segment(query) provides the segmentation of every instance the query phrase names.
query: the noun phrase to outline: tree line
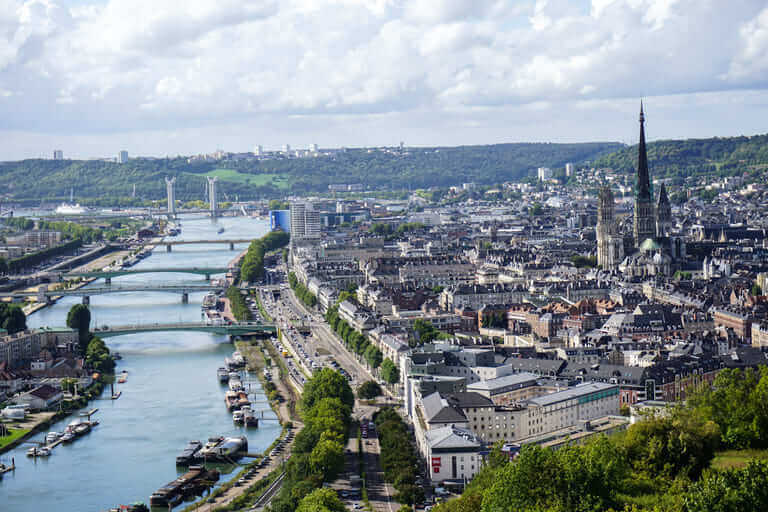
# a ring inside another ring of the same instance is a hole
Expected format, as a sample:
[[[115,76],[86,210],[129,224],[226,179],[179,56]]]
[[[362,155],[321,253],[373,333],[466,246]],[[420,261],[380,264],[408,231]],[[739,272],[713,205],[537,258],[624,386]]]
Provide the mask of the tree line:
[[[412,441],[412,436],[402,418],[392,408],[383,408],[374,415],[374,420],[378,433],[381,450],[381,462],[384,472],[385,480],[392,483],[397,493],[394,498],[400,503],[412,505],[423,501],[424,497],[423,489],[415,483],[418,468],[420,464],[418,455]]]
[[[341,338],[346,346],[359,356],[363,357],[371,368],[376,369],[381,365],[383,359],[383,355],[379,349],[372,344],[366,336],[349,325],[344,319],[340,318],[338,311],[338,305],[328,309],[326,316],[326,320]]]
[[[317,303],[317,297],[309,291],[309,290],[304,284],[299,281],[294,272],[290,272],[288,275],[289,284],[296,295],[307,307],[314,307]]]
[[[273,231],[258,239],[253,241],[249,246],[240,266],[240,276],[243,281],[250,282],[254,282],[264,277],[264,259],[267,253],[285,246],[290,242],[290,235],[283,231]]]
[[[354,404],[354,395],[346,380],[340,373],[329,368],[323,368],[312,376],[305,384],[299,406],[304,426],[295,438],[290,459],[286,465],[286,476],[281,490],[269,507],[270,512],[290,512],[299,511],[312,512],[343,511],[344,507],[332,489],[323,489],[323,484],[333,482],[344,469],[344,447],[351,423],[351,414]]]
[[[226,292],[226,296],[229,301],[231,311],[236,320],[240,322],[252,320],[251,310],[248,307],[245,299],[240,290],[237,286],[229,286]]]

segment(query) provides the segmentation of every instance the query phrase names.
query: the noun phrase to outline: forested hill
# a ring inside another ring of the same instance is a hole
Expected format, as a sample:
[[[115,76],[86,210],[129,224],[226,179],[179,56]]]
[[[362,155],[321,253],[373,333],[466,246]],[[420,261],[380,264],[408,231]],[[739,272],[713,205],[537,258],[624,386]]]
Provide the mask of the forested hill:
[[[768,135],[719,138],[678,140],[662,140],[649,143],[647,149],[651,174],[655,177],[676,176],[680,177],[708,173],[727,175],[748,171],[768,164]],[[592,165],[599,168],[612,168],[621,172],[634,172],[637,164],[637,144],[593,160]]]
[[[622,148],[622,144],[598,142],[571,144],[529,143],[429,148],[408,148],[404,155],[395,151],[353,149],[333,155],[310,158],[285,158],[261,160],[234,160],[187,162],[186,158],[158,159],[133,159],[125,164],[101,161],[47,160],[30,160],[0,163],[0,190],[4,190],[7,198],[58,201],[68,197],[70,187],[74,187],[77,199],[130,197],[135,183],[137,196],[146,199],[162,199],[165,195],[164,176],[177,176],[177,198],[183,200],[202,199],[206,174],[218,176],[221,182],[220,189],[231,198],[249,199],[296,193],[328,191],[328,184],[349,183],[362,183],[369,189],[402,189],[453,185],[469,182],[492,184],[518,179],[534,174],[537,167],[563,167],[566,162],[581,163]]]

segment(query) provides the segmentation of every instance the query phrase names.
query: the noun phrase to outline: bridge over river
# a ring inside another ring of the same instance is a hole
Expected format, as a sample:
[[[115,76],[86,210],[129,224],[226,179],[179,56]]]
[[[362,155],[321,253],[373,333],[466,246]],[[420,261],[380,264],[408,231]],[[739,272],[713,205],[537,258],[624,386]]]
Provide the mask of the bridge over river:
[[[207,283],[203,284],[152,285],[152,284],[129,286],[116,286],[86,287],[75,289],[62,289],[50,290],[44,285],[40,285],[37,291],[26,291],[4,292],[0,293],[0,298],[8,298],[19,300],[29,297],[33,297],[39,302],[49,303],[53,297],[72,296],[78,296],[83,297],[83,304],[89,304],[91,295],[95,295],[111,293],[150,292],[168,292],[181,294],[183,303],[188,302],[188,294],[192,292],[224,290],[226,286]]]
[[[106,326],[94,331],[96,335],[102,338],[131,334],[164,331],[189,331],[206,332],[223,335],[236,336],[250,335],[265,336],[273,336],[277,334],[277,327],[272,324],[253,322],[242,322],[225,325],[216,325],[200,322],[187,322],[183,323],[162,323],[113,326]]]
[[[86,271],[72,271],[61,275],[65,278],[74,278],[78,277],[87,278],[104,278],[107,285],[111,282],[111,278],[116,277],[130,275],[150,273],[179,273],[203,275],[208,281],[211,275],[224,274],[231,269],[227,267],[168,267],[166,268],[152,268],[100,270]]]

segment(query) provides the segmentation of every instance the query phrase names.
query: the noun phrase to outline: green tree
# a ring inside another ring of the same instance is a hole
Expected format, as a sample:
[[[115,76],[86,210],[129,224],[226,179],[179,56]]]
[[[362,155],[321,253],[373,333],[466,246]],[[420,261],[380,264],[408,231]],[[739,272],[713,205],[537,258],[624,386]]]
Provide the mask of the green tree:
[[[400,377],[399,370],[397,366],[388,358],[387,358],[382,361],[380,371],[383,379],[389,384],[394,384],[398,382]]]
[[[323,368],[310,378],[305,385],[301,400],[301,409],[306,412],[312,409],[313,406],[323,398],[338,398],[340,401],[351,409],[354,404],[354,395],[346,379],[338,372],[329,368]]]
[[[755,460],[748,463],[744,469],[730,469],[722,471],[713,471],[707,474],[699,481],[694,483],[684,497],[685,512],[727,512],[760,511],[768,510],[768,462],[761,460]]]
[[[336,493],[333,489],[325,488],[321,488],[313,491],[302,498],[295,512],[344,512],[346,509]]]
[[[321,474],[324,482],[331,482],[341,473],[344,467],[344,448],[342,444],[336,441],[327,439],[321,439],[312,450],[310,457],[310,463],[314,472]]]
[[[76,304],[71,307],[68,313],[66,323],[67,326],[78,331],[80,347],[83,353],[86,351],[90,337],[90,327],[91,315],[88,307],[82,304]]]
[[[362,399],[373,399],[382,394],[382,390],[378,383],[372,380],[369,380],[360,385],[357,391],[358,397]]]
[[[26,330],[26,316],[20,306],[16,304],[12,304],[0,303],[0,327],[5,330],[10,334],[14,334]]]

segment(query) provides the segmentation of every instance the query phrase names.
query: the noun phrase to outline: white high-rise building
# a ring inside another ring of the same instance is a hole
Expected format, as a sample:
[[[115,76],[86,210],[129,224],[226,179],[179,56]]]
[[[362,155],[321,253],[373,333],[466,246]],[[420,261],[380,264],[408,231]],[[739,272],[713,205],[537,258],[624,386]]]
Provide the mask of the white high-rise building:
[[[318,211],[314,207],[313,203],[309,202],[298,201],[290,204],[291,241],[310,239],[316,239],[320,237],[320,216]]]
[[[310,144],[309,147],[309,151],[312,153],[317,153],[318,151],[318,145],[316,144]]]
[[[549,168],[543,167],[539,167],[537,171],[538,180],[543,181],[551,179],[553,174],[551,169]]]
[[[119,152],[118,157],[118,163],[122,164],[127,163],[128,159],[129,159],[128,155],[128,151],[124,150],[123,150]]]
[[[566,177],[570,177],[574,175],[575,169],[575,167],[573,163],[566,163],[565,166],[565,171]]]
[[[63,150],[60,150],[58,149],[53,151],[53,159],[56,160],[63,160]]]
[[[255,156],[262,156],[263,154],[263,146],[261,145],[257,145],[254,147],[254,151],[253,151]]]
[[[291,152],[291,148],[290,144],[284,144],[282,149],[283,153],[289,154]]]

